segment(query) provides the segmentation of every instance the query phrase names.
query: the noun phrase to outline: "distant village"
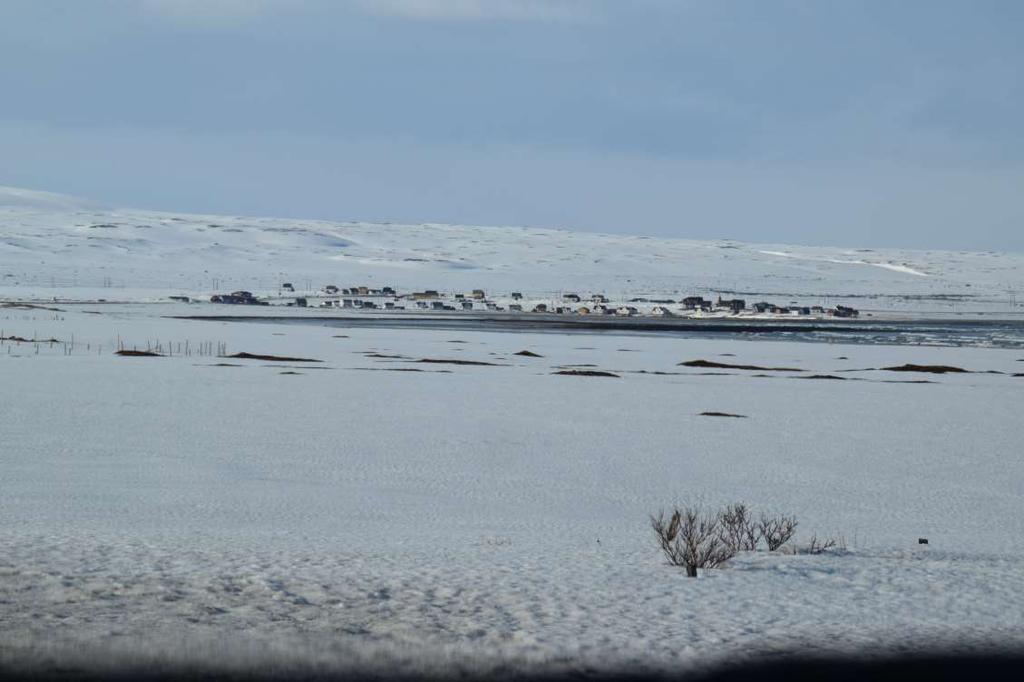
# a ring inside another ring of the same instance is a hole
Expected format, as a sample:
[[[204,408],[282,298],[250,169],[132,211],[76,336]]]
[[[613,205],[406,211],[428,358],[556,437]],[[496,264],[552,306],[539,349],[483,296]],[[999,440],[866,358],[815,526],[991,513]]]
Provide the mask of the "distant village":
[[[314,296],[286,297],[296,291],[293,285],[285,281],[280,287],[281,296],[274,299],[260,298],[248,291],[238,291],[210,296],[210,303],[237,305],[283,305],[291,307],[339,308],[357,310],[421,310],[439,312],[502,312],[556,315],[595,315],[673,317],[778,316],[805,316],[851,318],[859,316],[859,310],[841,305],[830,307],[819,306],[779,305],[765,301],[749,304],[743,299],[719,297],[714,301],[700,296],[689,296],[678,300],[637,297],[613,304],[604,294],[583,295],[567,292],[555,298],[525,297],[520,291],[490,298],[483,289],[474,289],[467,293],[443,293],[434,289],[401,294],[391,287],[373,288],[366,286],[343,288],[327,284]],[[191,302],[187,296],[171,296],[172,301]]]

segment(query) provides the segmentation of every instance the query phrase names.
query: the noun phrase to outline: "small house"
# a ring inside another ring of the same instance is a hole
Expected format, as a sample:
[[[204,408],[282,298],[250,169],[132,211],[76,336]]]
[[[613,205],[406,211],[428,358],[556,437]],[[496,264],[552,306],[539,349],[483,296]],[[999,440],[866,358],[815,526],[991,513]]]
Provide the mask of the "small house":
[[[532,312],[537,313],[544,313],[548,312],[548,308],[546,304],[542,303],[535,305]]]
[[[746,305],[744,299],[722,299],[720,295],[717,303],[717,307],[729,309],[732,313],[737,313],[745,309]]]
[[[635,307],[631,306],[620,306],[615,310],[615,314],[619,316],[632,316],[636,315],[638,311]]]
[[[508,308],[510,312],[522,312],[522,305],[520,304],[510,304]]]
[[[839,305],[837,305],[834,310],[833,314],[837,317],[847,318],[858,317],[859,315],[859,311],[850,307]]]
[[[484,290],[480,289],[474,289],[471,295],[473,299],[479,300],[483,300],[486,296]]]
[[[673,313],[667,308],[663,306],[656,306],[651,310],[651,315],[656,316],[673,316]]]
[[[699,296],[690,296],[682,299],[681,303],[685,309],[692,310],[702,308],[704,303],[703,297]]]
[[[572,302],[576,302],[577,304],[581,300],[580,296],[574,293],[571,293],[563,295],[563,301]]]
[[[288,282],[286,282],[281,285],[281,289],[285,291],[292,292],[294,292],[294,288],[292,283]]]
[[[522,293],[518,292],[512,292],[510,297],[514,300],[521,300],[523,297]]]
[[[328,285],[324,287],[324,292],[328,294],[339,294],[339,288],[334,285]]]
[[[463,302],[462,300],[461,306],[463,310],[472,310],[473,308],[473,302],[468,300],[464,300]]]

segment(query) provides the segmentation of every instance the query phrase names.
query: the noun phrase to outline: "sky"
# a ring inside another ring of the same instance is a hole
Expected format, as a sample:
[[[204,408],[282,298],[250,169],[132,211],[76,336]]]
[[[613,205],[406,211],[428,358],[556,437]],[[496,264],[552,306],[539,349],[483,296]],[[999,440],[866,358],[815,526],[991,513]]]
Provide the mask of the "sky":
[[[841,246],[1024,251],[1024,3],[1013,0],[713,0],[0,0],[0,184],[72,194],[115,205],[175,211],[350,220],[540,226],[628,234]]]

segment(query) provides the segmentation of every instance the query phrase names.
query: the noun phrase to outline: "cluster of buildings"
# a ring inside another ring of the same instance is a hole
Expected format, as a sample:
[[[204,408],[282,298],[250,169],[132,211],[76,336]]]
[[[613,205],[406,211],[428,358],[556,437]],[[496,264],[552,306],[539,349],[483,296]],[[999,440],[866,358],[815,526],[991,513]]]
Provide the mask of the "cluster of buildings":
[[[220,294],[211,296],[210,303],[217,303],[243,305],[269,305],[269,302],[257,299],[251,292],[241,290],[226,294]],[[186,297],[171,297],[172,300],[179,300]]]
[[[527,302],[521,292],[513,292],[506,296],[491,300],[481,288],[467,293],[444,294],[436,290],[426,290],[400,294],[392,287],[373,288],[365,286],[342,288],[327,284],[316,298],[318,307],[372,310],[486,311],[570,315],[612,315],[621,316],[690,317],[734,315],[772,315],[856,317],[860,314],[856,309],[840,305],[830,308],[819,306],[781,306],[763,301],[748,306],[744,299],[725,299],[720,296],[715,301],[699,296],[689,296],[679,300],[634,298],[624,303],[613,304],[604,294],[593,294],[586,298],[575,293],[562,294],[557,301]],[[210,302],[247,305],[269,305],[268,301],[258,300],[247,290],[211,296]],[[289,306],[309,307],[309,299],[300,297],[284,304]],[[283,291],[294,292],[294,288],[289,282],[281,285]]]

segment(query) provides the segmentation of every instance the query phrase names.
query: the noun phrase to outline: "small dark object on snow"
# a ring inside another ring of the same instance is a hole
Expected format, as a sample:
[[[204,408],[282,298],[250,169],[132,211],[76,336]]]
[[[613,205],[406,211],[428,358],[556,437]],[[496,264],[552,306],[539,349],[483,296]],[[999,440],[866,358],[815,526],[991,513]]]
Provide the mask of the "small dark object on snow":
[[[523,350],[518,352],[514,353],[514,355],[528,357],[539,358],[543,356],[528,350]]]
[[[115,354],[120,356],[139,357],[164,357],[161,354],[149,351],[127,350],[118,350]]]
[[[928,545],[929,543],[928,539],[926,538],[918,538],[918,544],[921,545]]]
[[[747,416],[745,415],[736,414],[720,412],[712,411],[701,412],[699,416],[729,417],[736,418],[747,418]]]

